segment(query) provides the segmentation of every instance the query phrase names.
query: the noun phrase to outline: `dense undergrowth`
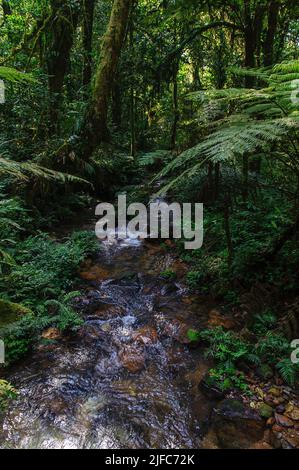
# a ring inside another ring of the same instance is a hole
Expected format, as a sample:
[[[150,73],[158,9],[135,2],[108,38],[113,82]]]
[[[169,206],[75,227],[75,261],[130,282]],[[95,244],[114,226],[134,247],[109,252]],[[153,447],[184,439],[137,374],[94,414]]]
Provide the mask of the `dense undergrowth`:
[[[58,240],[53,236],[43,232],[31,236],[33,222],[29,209],[25,209],[19,198],[3,199],[0,210],[1,214],[1,270],[0,289],[1,307],[2,313],[7,310],[7,325],[0,323],[0,337],[4,340],[6,365],[11,364],[25,355],[40,337],[41,332],[48,327],[56,327],[62,331],[73,331],[81,324],[81,318],[72,310],[71,301],[79,293],[74,290],[78,281],[78,269],[85,258],[98,250],[98,244],[92,232],[74,232],[68,239]],[[48,225],[54,219],[59,220],[60,213],[53,214],[53,218],[48,218]],[[42,216],[41,225],[45,224]],[[35,219],[34,226],[39,223]],[[13,317],[14,311],[18,318]]]

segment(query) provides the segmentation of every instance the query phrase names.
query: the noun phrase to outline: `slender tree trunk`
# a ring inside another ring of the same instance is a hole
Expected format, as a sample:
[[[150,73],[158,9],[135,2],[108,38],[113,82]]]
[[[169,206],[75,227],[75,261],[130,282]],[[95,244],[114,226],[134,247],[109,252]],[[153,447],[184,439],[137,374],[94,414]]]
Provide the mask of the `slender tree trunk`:
[[[214,181],[215,183],[214,174],[214,166],[213,162],[210,161],[208,164],[208,197],[209,201],[213,201],[214,197]]]
[[[176,65],[175,69],[173,81],[173,115],[174,113],[171,135],[171,150],[175,149],[176,145],[177,135],[177,129],[179,121],[180,116],[179,113],[178,90],[178,82],[177,78],[178,72],[178,68]]]
[[[101,48],[100,61],[96,72],[92,98],[82,135],[87,159],[100,142],[108,140],[109,134],[107,121],[108,115],[109,100],[112,91],[114,78],[126,34],[130,9],[133,0],[114,0],[108,27],[103,39]]]
[[[255,42],[256,56],[256,60],[257,66],[261,66],[261,40],[263,27],[263,23],[266,11],[266,9],[265,5],[260,4],[262,5],[257,5],[256,8],[254,20],[254,28]]]
[[[112,105],[111,103],[112,119],[113,125],[118,129],[122,128],[121,127],[122,121],[122,107],[121,90],[119,82],[120,79],[119,74],[116,74],[113,84],[112,93]]]
[[[249,68],[253,68],[255,65],[255,42],[253,24],[251,15],[250,0],[244,0],[244,9],[245,27],[244,31],[245,49],[245,67]],[[254,83],[253,77],[247,76],[245,79],[245,84],[246,88],[252,88]]]
[[[219,162],[215,164],[215,190],[214,192],[215,200],[217,200],[219,196],[220,178],[220,169],[221,167]]]
[[[232,271],[233,257],[233,246],[231,233],[230,220],[230,197],[226,198],[226,202],[224,208],[224,228],[226,236],[227,249],[228,253],[228,267],[230,272]]]
[[[12,14],[12,12],[9,2],[6,0],[2,0],[2,7],[3,11],[4,19],[8,16]]]
[[[278,19],[280,7],[280,3],[274,0],[269,3],[268,20],[268,27],[266,36],[264,44],[264,65],[269,66],[273,65],[274,59],[274,46],[275,36],[277,31],[278,25]]]
[[[84,56],[83,71],[83,85],[86,86],[90,85],[92,74],[92,44],[93,28],[94,16],[95,4],[95,0],[83,0],[83,52]]]
[[[243,157],[243,188],[242,186],[243,201],[246,202],[248,198],[249,190],[248,186],[249,182],[249,159],[248,154],[244,154]]]
[[[135,158],[136,150],[136,139],[135,116],[135,101],[134,78],[134,69],[135,71],[134,62],[134,23],[132,14],[131,13],[130,26],[130,53],[132,57],[131,69],[130,86],[130,118],[131,138],[130,153],[133,158]]]
[[[49,87],[51,103],[50,108],[51,129],[56,132],[58,124],[59,111],[61,107],[62,97],[62,92],[64,81],[69,65],[70,54],[73,43],[75,28],[76,30],[79,14],[79,1],[73,9],[67,0],[51,0],[52,14],[53,20],[51,24],[50,39],[48,46],[47,68],[49,77]]]

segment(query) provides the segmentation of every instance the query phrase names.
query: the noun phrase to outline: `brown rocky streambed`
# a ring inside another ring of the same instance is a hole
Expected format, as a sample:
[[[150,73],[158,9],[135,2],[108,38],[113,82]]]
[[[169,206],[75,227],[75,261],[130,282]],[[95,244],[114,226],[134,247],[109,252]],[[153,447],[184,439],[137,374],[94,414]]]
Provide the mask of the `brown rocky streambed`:
[[[194,348],[188,337],[188,330],[222,323],[229,328],[231,320],[222,316],[209,299],[190,295],[180,280],[186,268],[159,245],[130,240],[119,242],[103,243],[96,259],[85,261],[81,274],[83,295],[76,299],[76,306],[85,322],[76,336],[63,337],[53,328],[42,333],[44,341],[27,360],[17,366],[10,372],[8,379],[19,391],[18,399],[11,403],[4,419],[0,437],[0,448],[130,448],[247,448],[298,447],[299,411],[290,390],[286,398],[280,386],[276,399],[269,390],[270,403],[262,418],[257,405],[264,397],[257,396],[257,401],[249,400],[246,406],[234,396],[228,397],[214,395],[212,390],[206,390],[200,385],[210,365],[205,361],[201,347]],[[178,273],[176,281],[163,279],[159,273],[170,268]],[[289,418],[285,414],[287,406],[291,414]],[[252,388],[258,387],[253,380]]]

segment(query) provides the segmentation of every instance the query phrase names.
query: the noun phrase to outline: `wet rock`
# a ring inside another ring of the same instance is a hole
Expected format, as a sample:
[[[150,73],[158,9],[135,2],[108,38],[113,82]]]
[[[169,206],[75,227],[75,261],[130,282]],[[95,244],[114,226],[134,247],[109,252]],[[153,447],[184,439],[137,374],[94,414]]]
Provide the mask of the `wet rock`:
[[[290,428],[288,427],[293,427],[294,424],[292,420],[286,416],[285,415],[281,415],[277,413],[275,413],[275,417],[276,423],[280,426]]]
[[[187,373],[185,376],[186,381],[194,388],[197,390],[200,384],[203,380],[207,373],[210,366],[204,363],[201,363],[196,369],[192,371]]]
[[[206,436],[204,438],[202,442],[201,449],[219,449],[219,446],[217,441],[217,437],[214,431],[210,430]]]
[[[261,403],[258,409],[259,413],[259,415],[263,418],[267,419],[271,418],[274,413],[274,409],[270,406],[265,403]]]
[[[46,330],[41,335],[43,339],[50,340],[59,340],[61,337],[61,333],[59,329],[55,328],[50,328]]]
[[[158,334],[155,328],[154,328],[150,326],[146,326],[144,327],[139,329],[135,331],[133,335],[133,339],[135,342],[140,343],[144,345],[155,344],[158,340]]]
[[[176,274],[177,278],[180,279],[184,277],[188,271],[188,268],[186,264],[185,264],[180,260],[176,260],[171,266],[171,270],[173,270]]]
[[[199,389],[208,399],[213,400],[222,400],[225,396],[225,392],[216,384],[212,381],[209,374],[207,373],[202,380],[199,385]]]
[[[163,336],[170,337],[182,344],[188,344],[192,343],[192,339],[190,339],[188,335],[188,331],[190,330],[190,326],[183,322],[177,319],[175,319],[170,322],[167,322],[164,326],[162,333]]]
[[[96,281],[109,279],[110,275],[110,273],[106,270],[98,265],[94,265],[96,266],[89,267],[88,270],[85,270],[80,273],[80,277],[84,280],[89,281]]]
[[[264,380],[268,380],[272,378],[274,374],[272,369],[269,365],[265,364],[263,364],[256,370],[257,374],[260,378]]]
[[[81,328],[79,332],[79,336],[83,338],[86,342],[92,342],[96,341],[100,339],[104,339],[106,335],[106,333],[100,328],[98,324],[92,323],[87,323]]]
[[[289,418],[294,421],[299,421],[299,408],[293,404],[291,403],[289,403],[285,409],[285,415]]]
[[[267,425],[268,427],[272,427],[275,423],[275,420],[273,416],[271,417],[267,420]]]
[[[299,449],[299,432],[297,432],[293,430],[288,430],[287,432],[283,433],[282,438],[282,448],[287,449]]]
[[[277,387],[272,387],[271,389],[270,387],[269,394],[270,394],[274,397],[278,397],[277,398],[281,396],[281,390]]]
[[[241,449],[249,448],[257,442],[262,440],[264,435],[265,427],[263,420],[255,411],[245,406],[242,402],[231,399],[223,400],[214,410],[213,415],[213,428],[216,434],[219,444],[222,448]]]
[[[108,304],[101,303],[98,307],[93,313],[94,316],[100,319],[104,320],[108,320],[114,318],[121,317],[125,315],[126,315],[126,310],[123,308],[119,306]]]
[[[67,412],[69,406],[67,402],[64,398],[61,397],[50,401],[49,406],[49,411],[55,415],[61,415]]]
[[[117,279],[112,280],[111,283],[113,285],[127,284],[128,282],[131,283],[139,283],[139,278],[138,273],[130,271],[125,271],[127,272],[124,272],[117,277]]]
[[[119,358],[124,368],[125,368],[132,373],[136,373],[140,371],[144,368],[145,364],[145,355],[143,349],[137,346],[133,345],[129,345],[122,348],[119,353]]]
[[[285,406],[283,405],[278,405],[276,408],[276,412],[279,414],[284,414],[285,410]]]
[[[230,330],[236,327],[236,324],[232,317],[228,316],[225,316],[222,314],[217,310],[211,310],[209,314],[208,326],[212,328],[218,327],[222,327],[225,329]]]
[[[254,445],[250,447],[250,449],[261,450],[273,450],[273,447],[268,443],[264,441],[261,441],[254,444]]]

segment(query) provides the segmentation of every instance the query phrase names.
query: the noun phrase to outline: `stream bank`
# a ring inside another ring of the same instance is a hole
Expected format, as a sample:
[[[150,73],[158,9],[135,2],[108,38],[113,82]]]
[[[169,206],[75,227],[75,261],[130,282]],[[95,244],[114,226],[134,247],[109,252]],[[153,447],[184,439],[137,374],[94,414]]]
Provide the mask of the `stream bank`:
[[[214,301],[205,296],[191,295],[182,282],[186,268],[171,251],[156,244],[128,239],[121,241],[101,242],[96,258],[86,260],[80,271],[82,295],[75,298],[74,307],[84,319],[84,323],[76,335],[62,336],[56,328],[50,328],[43,333],[43,341],[27,359],[12,369],[6,378],[19,390],[19,398],[11,403],[4,419],[0,439],[0,448],[125,448],[129,449],[150,448],[264,448],[281,447],[283,441],[286,447],[297,446],[296,403],[291,411],[295,419],[283,420],[282,414],[271,412],[267,422],[248,402],[246,407],[237,395],[218,395],[214,390],[200,387],[211,364],[204,358],[203,349],[191,341],[188,332],[192,329],[200,330],[221,321],[228,328],[230,319],[221,315]],[[170,270],[177,272],[176,280],[165,279],[160,273]],[[290,390],[288,400],[293,401]],[[279,395],[285,391],[280,386]]]

